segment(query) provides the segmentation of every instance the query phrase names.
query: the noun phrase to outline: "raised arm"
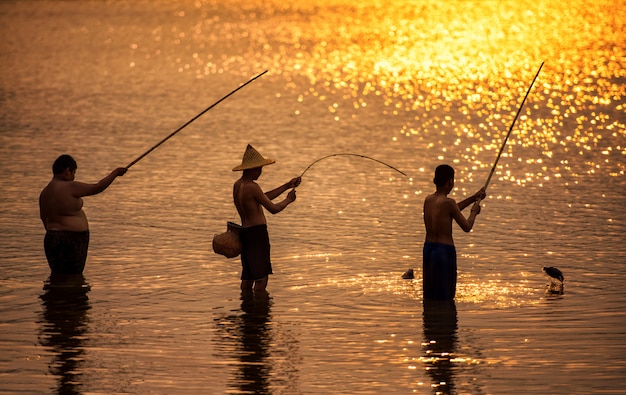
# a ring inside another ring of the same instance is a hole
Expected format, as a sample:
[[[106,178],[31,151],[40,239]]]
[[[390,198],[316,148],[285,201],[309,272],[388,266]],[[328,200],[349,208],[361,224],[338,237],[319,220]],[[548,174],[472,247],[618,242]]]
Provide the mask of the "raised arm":
[[[461,214],[460,204],[455,204],[454,201],[451,201],[451,212],[454,219],[464,232],[470,232],[473,227],[475,220],[476,216],[480,213],[480,205],[477,201],[472,208],[470,214],[466,219],[462,213]]]
[[[279,196],[283,193],[290,189],[295,188],[300,185],[301,181],[301,177],[298,177],[294,178],[288,182],[272,190],[265,193],[269,200],[273,200]]]
[[[277,196],[281,194],[289,188],[289,183],[280,186],[274,190],[267,193],[263,193],[261,189],[258,185],[254,184],[253,189],[253,195],[256,201],[272,214],[278,213],[285,209],[291,203],[296,200],[296,195],[295,190],[290,191],[286,198],[280,202],[276,203],[272,202],[268,195],[274,191],[278,191],[282,189],[282,191],[275,196]]]
[[[465,199],[457,204],[459,208],[461,211],[463,210],[471,204],[479,200],[485,199],[486,195],[485,189],[484,187],[471,196]]]
[[[89,196],[97,194],[102,192],[109,187],[116,178],[125,174],[127,170],[126,168],[117,168],[97,183],[93,184],[90,184],[74,181],[71,186],[71,192],[74,197],[78,197]]]

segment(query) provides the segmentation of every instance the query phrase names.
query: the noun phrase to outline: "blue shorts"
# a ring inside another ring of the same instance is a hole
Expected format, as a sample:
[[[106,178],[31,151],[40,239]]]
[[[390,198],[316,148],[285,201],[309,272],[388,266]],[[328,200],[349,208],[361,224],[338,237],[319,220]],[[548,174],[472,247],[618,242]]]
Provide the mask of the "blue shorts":
[[[454,245],[426,242],[423,248],[423,295],[424,299],[444,300],[450,300],[454,299],[456,290],[457,270],[456,253]]]
[[[263,224],[246,228],[242,228],[240,232],[240,239],[242,243],[242,250],[241,255],[242,269],[241,280],[260,280],[272,273],[272,267],[270,257],[270,243],[267,229],[267,225]]]

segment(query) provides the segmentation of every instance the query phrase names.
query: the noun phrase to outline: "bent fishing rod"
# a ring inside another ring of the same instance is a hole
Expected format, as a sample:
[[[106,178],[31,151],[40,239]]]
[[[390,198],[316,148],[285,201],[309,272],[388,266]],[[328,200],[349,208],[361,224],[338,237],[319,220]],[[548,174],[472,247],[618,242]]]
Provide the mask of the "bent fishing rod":
[[[217,101],[192,118],[188,121],[152,147],[126,166],[126,169],[128,169],[155,149],[172,137],[178,133],[205,113],[244,87],[263,75],[269,71],[265,69],[265,71],[252,78]]]
[[[538,76],[544,63],[542,62],[525,95],[513,120],[506,136],[494,163],[492,167],[489,175],[485,184],[483,188],[486,191],[492,177],[496,168],[498,162],[506,145],[507,141],[520,114],[523,106],[534,84],[534,83]],[[477,201],[479,204],[480,200]]]
[[[353,156],[362,158],[372,160],[379,163],[384,165],[402,174],[402,175],[407,176],[404,172],[386,163],[374,158],[367,156],[358,154],[350,153],[336,153],[334,154],[326,155],[326,156],[319,158],[314,161],[308,166],[305,169],[301,174],[300,178],[314,165],[320,161],[329,158],[337,156]]]

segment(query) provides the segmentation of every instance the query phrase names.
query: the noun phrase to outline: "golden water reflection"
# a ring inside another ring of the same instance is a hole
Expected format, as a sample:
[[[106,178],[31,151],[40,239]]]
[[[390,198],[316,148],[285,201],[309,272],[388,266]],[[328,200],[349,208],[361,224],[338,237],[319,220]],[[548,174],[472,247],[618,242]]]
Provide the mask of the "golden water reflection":
[[[551,182],[574,183],[580,175],[602,172],[615,177],[624,177],[626,146],[623,142],[626,135],[624,99],[626,67],[620,2],[587,0],[578,2],[530,1],[401,1],[388,4],[367,0],[356,3],[347,0],[281,1],[275,0],[257,4],[209,1],[179,2],[172,12],[180,18],[180,24],[153,29],[152,40],[169,43],[177,52],[145,54],[141,43],[130,44],[137,62],[165,56],[175,62],[180,72],[194,73],[198,78],[229,71],[249,75],[268,67],[271,78],[285,78],[285,91],[276,95],[293,101],[294,115],[308,117],[313,108],[325,108],[328,116],[337,121],[358,116],[360,112],[377,111],[390,120],[389,139],[397,143],[419,145],[441,160],[455,163],[459,168],[458,180],[471,180],[475,173],[490,168],[524,94],[541,62],[546,63],[523,109],[503,158],[497,179],[521,185]],[[602,152],[602,160],[587,158],[590,150]],[[242,13],[214,12],[236,6]]]
[[[456,301],[460,303],[476,303],[486,307],[490,306],[500,308],[537,304],[541,302],[537,295],[537,289],[531,285],[526,273],[521,273],[521,278],[514,282],[503,279],[499,273],[484,276],[479,279],[470,274],[460,273],[457,285]],[[294,290],[308,288],[342,288],[359,289],[365,294],[373,294],[380,293],[396,295],[417,301],[422,301],[421,267],[415,270],[416,279],[402,279],[402,272],[359,273],[346,277],[342,274],[337,276],[322,278],[314,283],[297,285],[289,288]],[[294,256],[293,261],[298,261]]]
[[[163,103],[201,101],[192,89],[185,100],[175,94],[185,89],[185,75],[205,83],[199,90],[222,80],[244,81],[263,70],[271,70],[256,93],[272,91],[281,111],[267,111],[271,130],[278,122],[324,126],[323,142],[338,132],[345,138],[331,141],[347,146],[361,137],[355,126],[366,124],[374,142],[362,149],[387,141],[401,168],[415,161],[415,191],[430,189],[431,161],[416,161],[420,157],[452,162],[458,169],[459,187],[485,176],[539,63],[547,62],[521,114],[494,180],[513,185],[577,184],[586,175],[602,174],[620,179],[599,205],[607,203],[623,186],[625,148],[623,2],[589,0],[574,2],[538,0],[393,2],[332,0],[273,0],[262,2],[181,0],[161,3],[153,9],[137,2],[54,3],[53,19],[47,7],[26,7],[25,21],[34,45],[23,45],[24,51],[50,48],[51,62],[40,62],[42,51],[32,56],[32,66],[15,57],[25,72],[9,79],[6,104],[21,111],[9,111],[4,141],[18,155],[5,172],[25,175],[28,182],[9,186],[9,196],[28,196],[26,185],[38,185],[42,154],[60,147],[56,132],[66,129],[73,102],[82,102],[76,121],[92,119],[87,140],[79,123],[62,140],[94,159],[93,167],[135,155],[119,139],[144,147],[149,121],[160,122],[170,111]],[[190,142],[183,138],[174,159],[158,169],[147,167],[99,202],[123,201],[115,212],[107,210],[96,224],[102,228],[100,255],[124,270],[114,277],[107,269],[97,269],[110,284],[112,299],[102,293],[98,305],[86,304],[69,327],[57,319],[67,314],[44,301],[40,333],[42,345],[53,354],[50,366],[61,388],[88,382],[75,375],[86,371],[82,338],[93,329],[90,306],[98,308],[96,332],[89,334],[91,350],[108,361],[90,387],[149,376],[154,379],[146,391],[180,386],[182,392],[224,376],[208,365],[228,366],[230,392],[252,391],[255,376],[261,391],[269,392],[278,379],[306,386],[319,381],[318,371],[333,377],[333,368],[312,367],[320,358],[307,359],[309,343],[329,336],[326,330],[308,340],[305,331],[332,328],[334,321],[320,320],[347,311],[335,306],[317,317],[307,317],[293,336],[284,327],[304,304],[306,292],[281,293],[278,305],[262,305],[254,313],[247,304],[223,314],[210,310],[229,297],[235,273],[226,278],[215,271],[205,247],[186,249],[189,244],[203,245],[211,220],[232,212],[218,209],[224,197],[214,181],[220,170],[196,177],[214,162],[184,161]],[[625,366],[614,345],[623,344],[619,327],[620,298],[612,298],[620,271],[606,272],[623,250],[602,249],[618,239],[623,223],[620,212],[596,208],[572,219],[570,207],[581,203],[573,196],[534,211],[535,217],[518,224],[532,238],[514,237],[527,249],[555,251],[584,281],[569,301],[537,314],[537,325],[522,325],[519,331],[541,331],[545,343],[517,350],[518,332],[493,339],[491,330],[460,345],[497,344],[520,353],[515,356],[496,349],[485,359],[473,352],[453,355],[450,361],[471,364],[503,359],[521,370],[489,370],[478,376],[495,385],[494,372],[518,379],[528,374],[545,377],[556,371],[566,380],[590,373],[572,386],[579,388],[602,381],[620,383],[616,370]],[[324,275],[302,276],[299,287],[320,288],[320,300],[369,294],[362,317],[373,318],[374,304],[412,306],[421,313],[421,280],[405,281],[399,276],[410,264],[400,261],[393,269],[343,269],[341,265],[313,266]],[[476,303],[475,318],[500,319],[498,308],[538,302],[539,297],[523,276],[510,280],[494,270],[467,271],[462,267],[456,305]],[[282,245],[291,251],[346,251],[346,260],[355,261],[357,246],[339,232],[332,216],[321,226],[315,219],[329,210],[319,203],[306,218],[280,217],[298,233],[306,224],[317,231],[301,246],[290,240]],[[10,260],[16,270],[40,256],[39,246],[7,225],[4,232],[11,237]],[[395,362],[407,355],[401,370],[419,369],[430,358],[419,351],[401,354],[393,347],[378,356]],[[497,262],[508,253],[507,239],[480,247],[480,259]],[[91,105],[119,101],[114,87],[129,86],[136,99],[127,109]],[[26,199],[13,199],[11,223],[19,224],[31,212]],[[196,331],[189,319],[218,314],[220,321],[208,330]],[[273,152],[315,141],[307,134],[281,140]],[[359,326],[386,340],[382,325],[388,317],[382,315]],[[216,358],[195,348],[207,338],[215,338]],[[117,314],[128,329],[109,330],[109,310]],[[59,104],[35,123],[43,99]],[[419,346],[422,328],[416,321],[407,338]],[[335,328],[349,333],[355,313],[351,312]],[[326,230],[338,243],[317,244],[315,238]],[[193,189],[172,182],[170,165]],[[121,233],[129,244],[113,252],[105,247],[116,243]],[[125,357],[112,333],[119,333],[131,352]],[[357,361],[378,370],[376,355]],[[84,67],[56,67],[61,57]],[[234,146],[233,140],[208,139],[219,147]],[[509,221],[497,217],[495,225],[507,234]],[[551,214],[543,226],[533,226],[539,214]],[[601,227],[604,214],[616,223],[609,230]],[[32,297],[26,286],[16,286],[20,298]],[[167,309],[182,303],[195,312],[190,313]],[[163,342],[170,335],[180,337],[168,350]],[[25,343],[11,335],[5,349]],[[181,364],[183,381],[169,379]],[[190,212],[193,220],[187,223],[174,213]],[[370,354],[371,344],[348,348]],[[516,268],[508,266],[500,271],[514,277]],[[108,120],[118,110],[132,115]],[[201,157],[220,163],[210,150]],[[399,383],[394,373],[387,375],[390,385]],[[131,70],[109,69],[120,62]],[[388,239],[397,247],[403,241],[394,236]],[[403,315],[392,321],[399,326],[406,322]],[[9,313],[21,315],[20,307],[10,307]],[[107,78],[73,79],[94,74]],[[461,330],[477,326],[460,321]],[[111,6],[117,15],[99,12]],[[203,272],[190,272],[200,261]],[[24,169],[16,168],[13,162],[30,164]],[[166,355],[155,365],[152,355]],[[331,356],[342,360],[341,347]],[[173,79],[170,65],[182,75]],[[81,38],[72,43],[68,30]],[[79,53],[80,62],[65,53]],[[283,270],[308,270],[308,265]],[[230,127],[230,117],[218,126]],[[469,376],[457,374],[457,384]],[[335,209],[348,211],[349,202]],[[382,220],[396,218],[387,211]],[[165,121],[157,127],[172,130]],[[259,133],[261,139],[276,137]]]
[[[458,340],[458,323],[456,305],[455,301],[434,301],[424,300],[423,305],[423,322],[424,340],[422,344],[424,352],[420,360],[431,379],[431,386],[437,394],[456,394],[454,376],[455,364],[465,363],[464,358],[457,356]]]
[[[298,386],[299,379],[296,361],[299,357],[298,342],[292,335],[273,320],[272,313],[273,299],[267,291],[242,291],[240,298],[240,310],[233,310],[214,319],[220,344],[218,348],[225,354],[215,355],[220,359],[230,359],[233,353],[238,361],[229,363],[236,367],[229,382],[230,392],[245,394],[273,394],[275,387],[282,387],[288,392],[293,392],[294,387]]]
[[[82,275],[76,276],[51,276],[44,285],[44,292],[40,297],[43,309],[40,319],[39,341],[41,345],[50,350],[53,356],[49,365],[49,372],[57,378],[58,382],[56,392],[60,394],[81,394],[82,369],[85,362],[86,336],[89,331],[89,311],[91,307],[87,294],[91,288]]]

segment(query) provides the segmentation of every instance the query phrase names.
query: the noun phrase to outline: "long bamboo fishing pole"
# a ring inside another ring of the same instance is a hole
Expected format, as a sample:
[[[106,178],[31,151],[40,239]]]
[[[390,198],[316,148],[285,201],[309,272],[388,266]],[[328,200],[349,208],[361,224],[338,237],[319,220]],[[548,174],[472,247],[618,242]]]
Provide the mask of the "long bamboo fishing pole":
[[[372,160],[379,163],[384,165],[400,173],[405,176],[407,176],[406,174],[393,166],[374,158],[367,156],[358,154],[348,153],[335,153],[319,158],[311,163],[301,174],[300,177],[301,177],[314,165],[320,161],[331,157],[340,156],[353,156],[367,159]]]
[[[484,187],[485,192],[488,186],[496,168],[497,164],[506,145],[508,139],[512,131],[516,121],[529,94],[534,84],[534,83],[538,76],[544,63],[542,62],[539,69],[536,74],[530,85],[522,102],[517,112],[505,138],[500,150],[490,172]]]
[[[125,167],[128,169],[151,152],[183,129],[205,113],[244,87],[263,75],[269,71],[265,69],[265,71],[261,73],[249,80],[245,83],[232,91],[214,103],[192,118],[173,132],[159,142],[141,155]]]

